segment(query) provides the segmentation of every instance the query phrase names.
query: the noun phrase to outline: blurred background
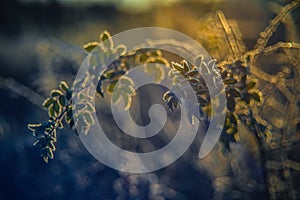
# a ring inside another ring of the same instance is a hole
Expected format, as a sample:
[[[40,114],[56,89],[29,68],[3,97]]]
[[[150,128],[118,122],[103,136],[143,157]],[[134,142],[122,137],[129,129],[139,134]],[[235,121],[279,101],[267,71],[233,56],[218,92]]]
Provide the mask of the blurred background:
[[[138,175],[121,173],[103,165],[89,154],[77,136],[68,128],[59,131],[55,158],[46,165],[38,154],[38,150],[31,144],[36,140],[27,128],[27,124],[47,120],[47,113],[42,107],[42,102],[49,94],[50,90],[56,88],[62,79],[71,84],[78,69],[86,54],[81,45],[97,40],[100,32],[107,30],[113,35],[132,28],[148,26],[164,27],[176,30],[196,39],[202,36],[199,32],[202,21],[211,13],[221,9],[227,19],[235,19],[245,42],[246,48],[251,49],[269,20],[274,17],[280,7],[290,1],[251,0],[146,0],[2,0],[0,10],[0,199],[142,199],[267,199],[265,173],[261,163],[260,150],[256,140],[249,136],[241,137],[241,143],[231,143],[231,151],[227,152],[221,143],[217,145],[212,153],[203,162],[192,160],[189,152],[170,166],[153,173]],[[280,26],[279,31],[274,40],[282,37]],[[299,26],[299,9],[295,18]],[[300,179],[295,179],[298,184]]]

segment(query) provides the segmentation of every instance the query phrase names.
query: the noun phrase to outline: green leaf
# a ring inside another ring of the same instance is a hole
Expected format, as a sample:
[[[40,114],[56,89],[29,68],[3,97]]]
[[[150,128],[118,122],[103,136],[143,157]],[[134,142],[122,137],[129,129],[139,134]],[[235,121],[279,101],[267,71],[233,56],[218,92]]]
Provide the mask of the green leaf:
[[[181,72],[182,71],[184,70],[183,66],[177,63],[173,62],[171,62],[171,64],[172,68],[173,68]]]
[[[189,71],[190,71],[190,67],[187,61],[185,60],[182,61],[183,70],[185,73]]]
[[[59,90],[52,90],[51,92],[51,96],[54,97],[58,97],[63,94],[62,93],[60,90]]]
[[[227,98],[227,107],[230,112],[232,112],[236,109],[235,108],[236,103],[234,98],[230,96]]]
[[[120,81],[120,84],[130,86],[134,84],[132,80],[128,77],[126,76],[122,76],[119,81]]]
[[[226,84],[233,84],[237,83],[237,80],[232,78],[229,78],[222,81]]]
[[[86,105],[87,110],[91,112],[95,112],[96,111],[94,106],[91,104],[93,103],[87,102]]]
[[[242,93],[236,88],[230,88],[228,91],[229,94],[234,97],[238,98],[243,97]]]
[[[41,124],[28,124],[28,129],[32,131],[35,131],[43,125]]]
[[[72,92],[69,88],[66,92],[66,98],[69,102],[71,100],[72,96]]]
[[[53,103],[48,109],[48,114],[49,116],[54,118],[55,116],[53,105]]]
[[[52,98],[47,98],[43,103],[43,107],[48,108],[49,108],[49,107],[55,100]]]
[[[117,81],[113,81],[113,82],[109,84],[107,89],[108,91],[108,92],[112,93],[116,85]]]
[[[61,106],[65,106],[66,105],[65,96],[61,95],[59,98],[59,102]]]
[[[53,108],[55,113],[58,115],[60,111],[60,106],[58,102],[56,100],[53,104]]]
[[[48,157],[47,156],[43,156],[43,159],[45,163],[48,163]]]
[[[102,84],[99,80],[99,84],[98,82],[96,90],[97,94],[99,94],[103,99],[104,95],[104,92],[102,86]]]
[[[249,82],[247,85],[247,90],[249,90],[255,87],[256,83],[257,82]]]
[[[103,46],[108,49],[113,49],[114,45],[110,34],[108,31],[105,31],[101,33],[99,37],[100,37],[100,41],[101,41]]]
[[[187,72],[186,75],[190,77],[192,77],[198,74],[199,73],[198,70],[191,70]]]
[[[119,89],[118,89],[114,91],[112,97],[112,102],[114,103],[118,102],[119,99],[121,94],[121,90]]]
[[[194,83],[198,83],[200,81],[196,78],[193,78],[189,77],[189,82]]]
[[[258,102],[261,102],[261,95],[259,95],[259,94],[255,92],[256,93],[251,93],[250,95],[250,99],[252,99]]]
[[[131,100],[132,100],[130,95],[123,93],[121,93],[123,101],[125,105],[125,108],[123,109],[128,110],[130,108],[131,104]]]
[[[100,44],[97,42],[90,42],[84,45],[83,46],[84,49],[88,52],[90,52]]]
[[[61,91],[62,89],[65,93],[69,88],[68,84],[64,81],[62,81],[61,83],[60,81],[60,85]]]
[[[118,45],[118,46],[115,51],[117,51],[115,53],[120,56],[124,55],[127,51],[127,49],[125,45]]]

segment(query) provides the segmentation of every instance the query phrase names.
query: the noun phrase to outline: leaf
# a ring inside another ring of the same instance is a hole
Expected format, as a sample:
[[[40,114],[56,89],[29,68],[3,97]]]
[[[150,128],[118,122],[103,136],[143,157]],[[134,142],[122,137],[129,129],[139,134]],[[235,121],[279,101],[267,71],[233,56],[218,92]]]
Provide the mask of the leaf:
[[[89,125],[90,125],[94,124],[94,120],[92,114],[89,112],[85,112],[84,114],[83,112],[84,121]]]
[[[51,149],[49,148],[47,148],[47,157],[48,157],[52,159],[53,159],[54,155],[53,157],[53,153]]]
[[[59,90],[52,90],[51,92],[51,96],[54,97],[58,97],[63,94],[62,93],[60,90]]]
[[[59,97],[59,102],[61,106],[65,106],[66,105],[65,96],[64,97],[63,95]]]
[[[118,89],[114,91],[112,97],[112,101],[113,103],[117,103],[120,98],[121,91],[122,90]]]
[[[199,73],[198,70],[194,70],[196,69],[192,70],[189,70],[186,74],[187,76],[192,77],[198,74]]]
[[[110,34],[108,31],[105,31],[101,33],[99,37],[101,42],[102,42],[101,45],[102,45],[107,49],[113,49],[114,45]]]
[[[52,106],[55,113],[58,114],[59,114],[60,110],[60,107],[58,102],[56,100],[53,104],[53,106]]]
[[[127,85],[133,85],[134,84],[132,80],[128,77],[126,76],[122,76],[119,81],[120,81],[120,84],[124,85],[122,84]]]
[[[53,105],[53,103],[48,109],[48,114],[49,116],[54,118],[55,116]]]
[[[228,73],[225,69],[221,74],[222,79],[223,79],[227,78]]]
[[[122,56],[122,55],[126,54],[127,50],[127,47],[124,45],[118,45],[118,46],[115,51],[115,52],[118,56]]]
[[[228,91],[229,94],[234,97],[238,98],[243,97],[242,93],[236,88],[230,88]]]
[[[227,107],[230,112],[234,112],[236,103],[234,98],[230,96],[227,98]]]
[[[131,100],[131,96],[127,94],[123,93],[121,93],[123,101],[125,105],[125,108],[123,109],[128,110],[130,108],[132,99]]]
[[[208,104],[208,101],[202,97],[200,96],[198,96],[198,103],[202,106],[204,106]]]
[[[120,90],[125,93],[129,95],[135,95],[135,90],[131,87],[133,86],[120,86],[122,87],[118,90]]]
[[[187,61],[185,60],[182,61],[183,70],[185,73],[189,71],[190,71],[190,67]]]
[[[52,98],[47,98],[43,103],[43,107],[48,108],[49,108],[49,107],[55,100]]]
[[[256,83],[257,82],[249,82],[247,85],[247,90],[249,90],[255,87]]]
[[[193,78],[189,77],[189,81],[192,83],[198,83],[200,81],[196,78]]]
[[[91,104],[93,103],[87,102],[86,105],[87,110],[91,112],[95,112],[96,111],[94,106]]]
[[[229,78],[222,81],[226,84],[233,84],[237,83],[237,80],[232,78]]]
[[[181,72],[182,71],[184,70],[183,66],[180,65],[180,64],[173,62],[171,62],[171,64],[172,68],[173,68]]]
[[[117,81],[113,81],[113,82],[109,84],[107,88],[108,92],[112,93],[117,83]]]
[[[72,92],[69,88],[66,93],[66,98],[69,102],[71,100],[72,96]]]
[[[36,130],[42,126],[42,124],[28,124],[28,129],[35,132]]]
[[[84,45],[83,46],[84,49],[88,52],[90,52],[100,44],[97,42],[90,42]]]
[[[68,84],[64,81],[62,81],[61,83],[60,81],[60,85],[61,91],[62,89],[65,93],[69,88]]]
[[[104,91],[103,90],[101,81],[99,81],[97,85],[96,91],[98,95],[99,94],[103,99],[104,95]]]
[[[204,62],[202,62],[200,68],[200,72],[202,75],[206,75],[210,73],[210,71],[206,63]]]
[[[48,163],[48,157],[47,156],[43,156],[43,159],[45,163]]]
[[[261,102],[261,95],[259,95],[259,94],[255,92],[256,93],[251,93],[250,95],[250,99],[252,99],[258,102]]]

